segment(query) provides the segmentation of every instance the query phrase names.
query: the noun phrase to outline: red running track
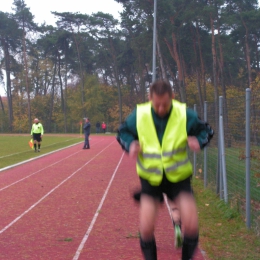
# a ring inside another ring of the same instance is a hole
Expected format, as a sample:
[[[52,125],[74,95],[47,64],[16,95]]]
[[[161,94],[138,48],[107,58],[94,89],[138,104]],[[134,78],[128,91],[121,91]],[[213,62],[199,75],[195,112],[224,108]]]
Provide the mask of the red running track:
[[[123,152],[113,136],[91,136],[91,150],[82,150],[82,143],[68,148],[36,159],[26,163],[0,172],[0,260],[75,260],[79,259],[92,260],[139,260],[143,259],[139,248],[138,227],[138,206],[131,198],[131,191],[140,185],[135,170],[135,162]],[[174,232],[166,205],[161,207],[156,230],[156,236],[159,260],[181,260],[181,250],[174,249]],[[198,249],[194,260],[204,260],[203,256]]]

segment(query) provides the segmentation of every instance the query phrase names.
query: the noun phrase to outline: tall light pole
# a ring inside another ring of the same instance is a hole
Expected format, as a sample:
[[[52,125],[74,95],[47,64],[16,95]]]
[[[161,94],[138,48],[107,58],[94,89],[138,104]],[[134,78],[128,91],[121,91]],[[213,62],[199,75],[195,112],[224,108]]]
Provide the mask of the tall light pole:
[[[156,78],[156,24],[157,8],[157,0],[154,0],[154,15],[153,32],[153,57],[152,61],[153,59],[152,70],[152,81],[154,82]]]

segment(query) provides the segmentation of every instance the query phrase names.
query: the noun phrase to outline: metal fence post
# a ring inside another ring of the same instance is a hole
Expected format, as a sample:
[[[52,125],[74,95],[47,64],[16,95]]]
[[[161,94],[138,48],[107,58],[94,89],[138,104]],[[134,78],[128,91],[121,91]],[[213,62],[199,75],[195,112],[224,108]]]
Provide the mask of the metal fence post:
[[[204,150],[204,170],[203,168],[204,172],[204,187],[208,186],[207,185],[207,147],[205,147]],[[204,104],[204,121],[207,122],[207,101],[205,101]]]
[[[246,125],[245,129],[246,133],[246,222],[247,228],[250,228],[251,224],[251,219],[250,204],[251,199],[250,190],[250,112],[251,94],[251,90],[252,89],[248,88],[246,90]]]
[[[193,152],[193,175],[196,176],[196,171],[197,171],[196,167],[197,161],[197,157],[196,152]],[[197,112],[197,106],[198,105],[194,104],[194,111]]]
[[[224,191],[224,199],[227,204],[228,200],[227,185],[226,169],[225,152],[224,132],[223,115],[224,114],[221,114],[219,120],[220,140],[221,158],[221,162],[222,162],[220,166],[221,166],[222,174],[223,183]],[[221,95],[219,98],[220,103],[223,104],[223,98]]]
[[[217,171],[218,177],[217,175],[218,190],[220,197],[220,199],[223,199],[223,184],[222,165],[221,149],[220,134],[220,117],[222,116],[223,112],[223,108],[222,97],[219,97],[219,122],[218,127],[219,125],[218,134],[218,167]]]

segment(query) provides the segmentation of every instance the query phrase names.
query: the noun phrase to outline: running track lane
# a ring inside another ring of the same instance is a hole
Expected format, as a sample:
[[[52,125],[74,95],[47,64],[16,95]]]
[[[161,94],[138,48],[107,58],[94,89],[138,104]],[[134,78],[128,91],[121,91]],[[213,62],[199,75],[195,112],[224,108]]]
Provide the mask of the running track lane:
[[[125,154],[114,179],[113,184],[100,212],[92,232],[88,236],[87,241],[86,241],[78,259],[97,260],[102,260],[107,259],[111,260],[115,259],[136,260],[143,260],[140,250],[138,232],[138,204],[133,201],[131,197],[132,191],[139,186],[139,180],[135,172],[135,162],[126,155]],[[177,260],[181,259],[181,249],[176,250],[174,247],[174,240],[173,236],[174,232],[169,214],[166,205],[162,205],[160,209],[156,229],[156,236],[158,255],[158,260]],[[200,260],[204,259],[199,249],[197,251],[194,260]]]
[[[132,259],[142,259],[139,246],[138,231],[138,207],[130,197],[131,190],[138,186],[139,182],[135,172],[135,164],[123,152],[113,137],[103,137],[95,136],[91,138],[91,150],[81,150],[82,146],[78,145],[0,173],[0,202],[3,206],[0,210],[0,259],[58,259],[93,259],[97,260]],[[173,230],[167,208],[163,206],[159,216],[160,220],[157,224],[156,235],[158,250],[158,260],[180,259],[180,250],[173,250]],[[203,258],[198,250],[196,260],[202,260]],[[15,220],[14,224],[10,225]]]

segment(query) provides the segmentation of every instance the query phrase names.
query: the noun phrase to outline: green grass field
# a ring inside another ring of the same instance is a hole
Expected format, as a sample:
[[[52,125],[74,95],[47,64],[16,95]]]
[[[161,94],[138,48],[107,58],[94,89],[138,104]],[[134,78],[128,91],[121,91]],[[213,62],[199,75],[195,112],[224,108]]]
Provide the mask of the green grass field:
[[[47,135],[49,134],[43,136],[41,151],[40,153],[36,153],[29,147],[29,142],[31,138],[29,135],[0,135],[0,169],[10,165],[18,163],[22,161],[30,159],[46,153],[47,153],[66,147],[70,145],[84,141],[83,136],[77,135]]]
[[[203,182],[199,179],[193,179],[193,186],[198,207],[200,228],[200,246],[202,250],[206,252],[206,259],[219,260],[256,260],[260,259],[260,239],[255,232],[246,228],[245,221],[238,211],[232,209],[222,201],[220,200],[218,196],[209,189],[204,189]]]
[[[200,247],[205,253],[206,260],[260,260],[260,239],[255,232],[247,229],[242,215],[234,208],[232,209],[222,201],[219,198],[210,188],[204,189],[202,180],[197,177],[193,179],[194,192],[198,207],[200,228]],[[30,135],[0,135],[0,169],[13,164],[36,157],[40,155],[66,147],[84,141],[83,136],[77,135],[60,135],[44,135],[41,152],[36,154],[30,147],[28,143],[30,139]],[[215,166],[216,155],[212,149],[209,161],[209,171],[215,172]],[[227,163],[232,167],[237,164],[237,156],[232,155],[227,159]],[[235,174],[239,176],[244,173],[241,160],[238,168],[241,170],[236,170]]]

